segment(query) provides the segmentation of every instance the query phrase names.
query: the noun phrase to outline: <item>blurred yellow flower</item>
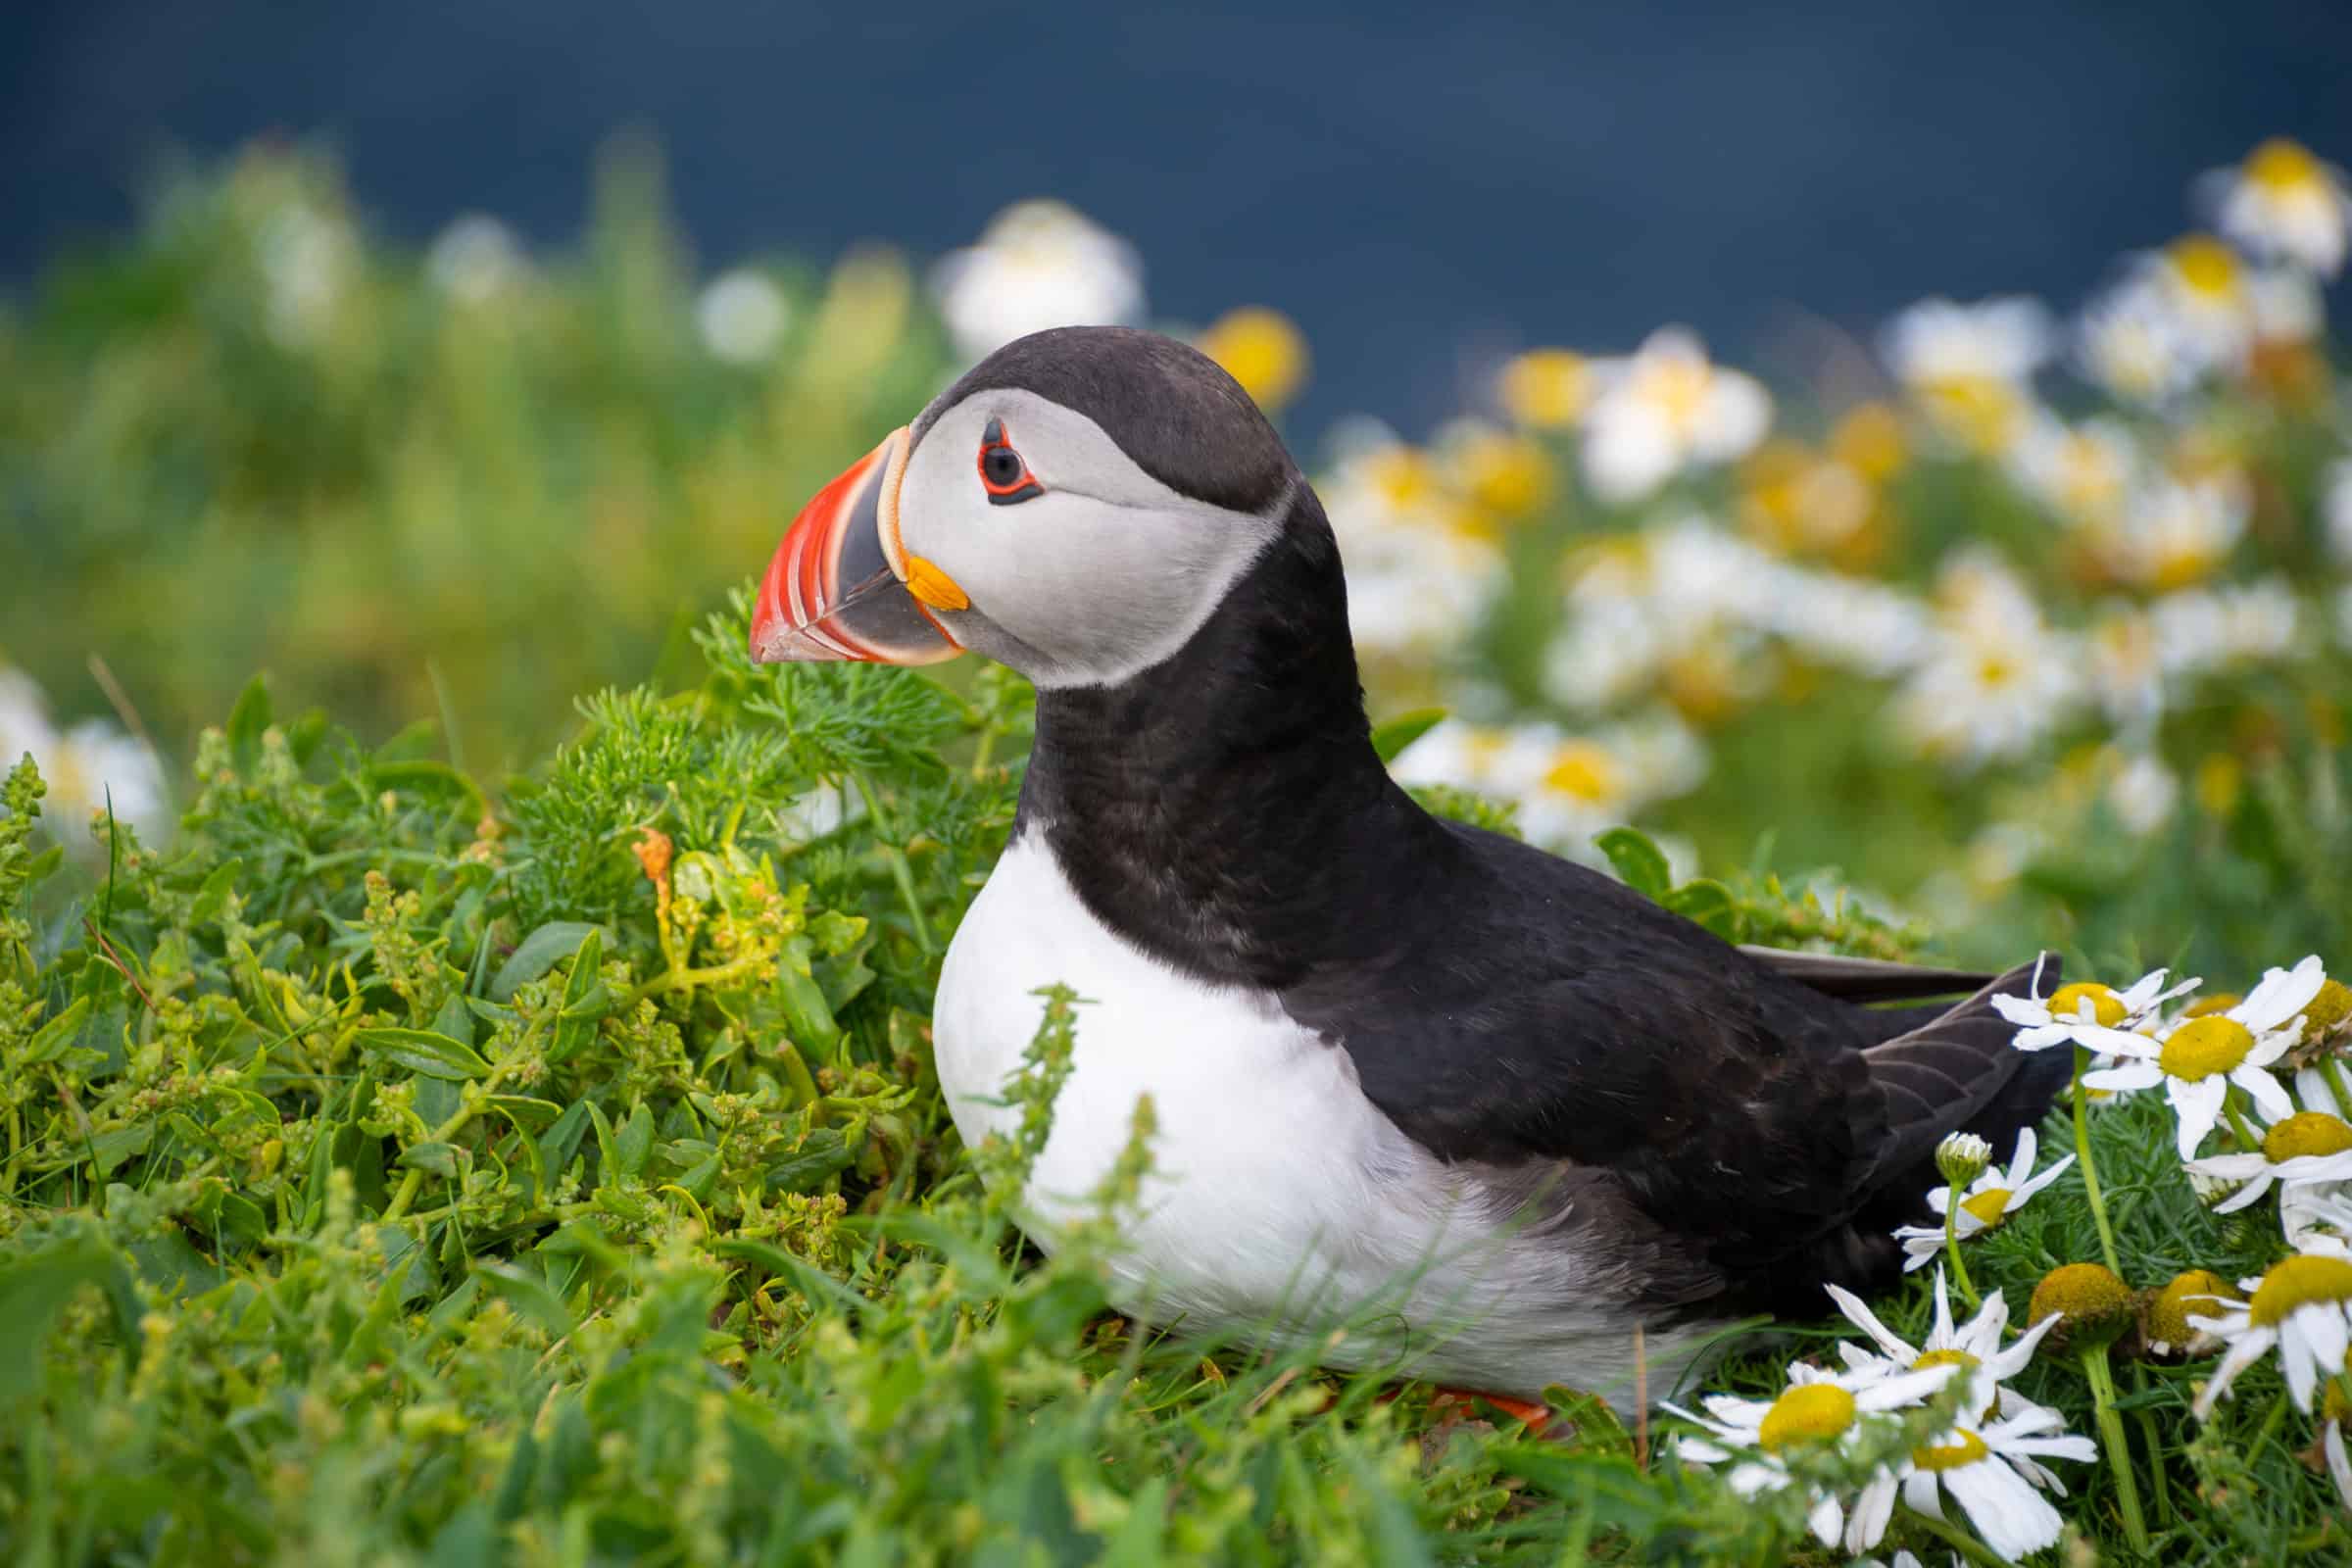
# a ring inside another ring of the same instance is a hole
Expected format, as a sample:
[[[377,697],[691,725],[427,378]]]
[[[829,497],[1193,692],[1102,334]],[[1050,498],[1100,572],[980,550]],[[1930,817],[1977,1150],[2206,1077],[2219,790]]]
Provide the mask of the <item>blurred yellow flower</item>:
[[[1289,318],[1269,308],[1250,306],[1229,311],[1200,335],[1197,346],[1235,378],[1259,406],[1270,413],[1277,412],[1295,399],[1308,378],[1310,359],[1304,336]]]
[[[1592,372],[1586,358],[1569,350],[1542,347],[1519,355],[1506,365],[1497,380],[1499,403],[1512,419],[1523,426],[1544,429],[1565,429],[1579,422],[1592,399]]]
[[[1441,435],[1440,447],[1452,486],[1469,506],[1472,523],[1513,521],[1537,512],[1553,497],[1556,479],[1551,459],[1542,445],[1525,435],[1479,420],[1455,421]]]
[[[2200,185],[2222,232],[2261,256],[2289,263],[2325,276],[2334,276],[2345,259],[2348,224],[2352,224],[2352,192],[2348,192],[2343,176],[2298,143],[2283,137],[2264,141],[2238,169],[2209,173]]]
[[[1741,466],[1740,517],[1750,535],[1781,552],[1828,553],[1850,540],[1871,521],[1876,496],[1870,484],[1846,463],[1822,457],[1797,441],[1774,440],[1759,448]]]
[[[1829,450],[1836,458],[1873,483],[1884,483],[1901,469],[1908,458],[1908,449],[1899,416],[1885,403],[1869,400],[1850,409],[1833,427],[1829,440]]]
[[[2209,814],[2218,818],[2227,817],[2232,812],[2242,792],[2243,770],[2236,759],[2225,753],[2207,754],[2198,763],[2194,778],[2194,793],[2199,805]]]

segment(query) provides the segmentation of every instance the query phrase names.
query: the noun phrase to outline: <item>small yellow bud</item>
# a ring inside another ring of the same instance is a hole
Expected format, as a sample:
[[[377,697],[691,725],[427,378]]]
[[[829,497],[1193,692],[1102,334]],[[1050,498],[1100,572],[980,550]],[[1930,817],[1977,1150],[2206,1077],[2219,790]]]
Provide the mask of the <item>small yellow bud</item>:
[[[2035,1325],[2055,1313],[2062,1318],[2052,1337],[2066,1341],[2070,1348],[2096,1348],[2110,1343],[2130,1327],[2133,1317],[2133,1297],[2120,1277],[2098,1263],[2072,1263],[2053,1269],[2036,1285],[2030,1301],[2028,1322]]]

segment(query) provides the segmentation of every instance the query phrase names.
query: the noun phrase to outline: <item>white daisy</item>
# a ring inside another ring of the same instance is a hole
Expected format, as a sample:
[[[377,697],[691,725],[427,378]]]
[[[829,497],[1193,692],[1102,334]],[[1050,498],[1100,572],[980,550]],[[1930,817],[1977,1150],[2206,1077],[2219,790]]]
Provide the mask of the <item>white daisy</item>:
[[[2080,981],[2061,986],[2048,998],[1996,996],[1991,999],[1995,1010],[2020,1029],[2013,1043],[2018,1050],[2033,1052],[2071,1042],[2096,1052],[2115,1051],[2145,1042],[2135,1031],[2154,1019],[2165,1002],[2195,989],[2202,982],[2195,978],[2166,989],[2167,968],[2147,974],[2120,993],[2096,981]],[[2115,1036],[2132,1036],[2119,1047]]]
[[[2275,1186],[2293,1187],[2352,1180],[2352,1124],[2325,1110],[2293,1110],[2285,1116],[2274,1116],[2264,1106],[2264,1119],[2269,1125],[2258,1150],[2189,1160],[2186,1167],[2192,1172],[2242,1184],[2233,1195],[2214,1207],[2217,1213],[2234,1212],[2257,1201]]]
[[[2142,273],[2108,291],[2086,308],[2076,328],[2076,359],[2085,375],[2118,397],[2141,405],[2162,405],[2194,384],[2202,368],[2164,288]]]
[[[2035,1194],[2055,1181],[2076,1159],[2071,1153],[2038,1176],[2032,1172],[2037,1152],[2037,1136],[2032,1127],[2021,1129],[2014,1155],[2006,1171],[1997,1168],[1985,1172],[1963,1193],[1954,1228],[1959,1239],[1968,1239],[1998,1227]],[[1951,1190],[1940,1186],[1929,1194],[1929,1205],[1939,1218],[1935,1226],[1898,1228],[1893,1234],[1906,1250],[1905,1272],[1913,1271],[1934,1259],[1944,1244],[1945,1228],[1940,1219],[1951,1209]]]
[[[1678,1437],[1675,1451],[1685,1461],[1701,1464],[1731,1463],[1725,1480],[1743,1498],[1783,1490],[1796,1481],[1788,1466],[1788,1456],[1824,1444],[1851,1452],[1866,1431],[1863,1417],[1919,1405],[1960,1372],[1954,1363],[1889,1377],[1866,1372],[1830,1373],[1798,1363],[1789,1366],[1790,1387],[1774,1400],[1753,1400],[1726,1395],[1702,1396],[1703,1416],[1667,1403],[1662,1408],[1702,1428],[1705,1435]],[[1821,1543],[1857,1552],[1877,1544],[1891,1512],[1897,1477],[1886,1472],[1864,1486],[1849,1518],[1844,1497],[1811,1483],[1807,1525]]]
[[[1603,499],[1620,505],[1646,497],[1687,466],[1724,463],[1747,453],[1764,436],[1771,419],[1771,398],[1752,376],[1712,365],[1700,340],[1686,328],[1668,326],[1653,333],[1631,357],[1597,362],[1592,368],[1598,392],[1587,416],[1584,457],[1589,481]]]
[[[1955,1328],[1943,1270],[1936,1268],[1935,1322],[1922,1346],[1916,1348],[1892,1333],[1859,1298],[1836,1285],[1825,1286],[1844,1316],[1866,1334],[1878,1348],[1877,1353],[1853,1342],[1841,1342],[1838,1351],[1850,1369],[1887,1376],[1948,1364],[1965,1367],[1974,1386],[1963,1396],[1962,1410],[1987,1420],[2024,1413],[2040,1407],[2004,1385],[2030,1362],[2039,1342],[2062,1318],[2053,1312],[2008,1347],[2002,1344],[2009,1313],[2000,1290],[1987,1292],[1976,1316]]]
[[[2224,1339],[2230,1348],[2193,1406],[2200,1419],[2209,1416],[2215,1403],[2229,1393],[2236,1377],[2276,1347],[2289,1391],[2299,1410],[2309,1413],[2321,1383],[2342,1371],[2352,1343],[2352,1259],[2304,1251],[2275,1264],[2263,1276],[2240,1281],[2249,1298],[2243,1302],[2225,1302],[2215,1317],[2190,1316],[2190,1324]]]
[[[2038,1408],[1976,1428],[1960,1425],[1931,1444],[1913,1450],[1901,1488],[1906,1506],[1942,1521],[1944,1493],[1961,1506],[1981,1541],[2009,1561],[2056,1544],[2064,1525],[2061,1517],[2040,1492],[2066,1494],[2062,1482],[2038,1460],[2057,1457],[2087,1463],[2098,1455],[2091,1439],[2063,1433],[2063,1418],[2055,1410]]]
[[[2161,1037],[2117,1036],[2108,1048],[2128,1059],[2117,1066],[2085,1075],[2082,1081],[2090,1089],[2131,1090],[2164,1085],[2178,1118],[2178,1151],[2188,1161],[2221,1118],[2228,1091],[2235,1084],[2269,1114],[2282,1119],[2294,1111],[2293,1102],[2269,1069],[2299,1038],[2299,1015],[2326,980],[2320,958],[2312,955],[2290,972],[2273,968],[2244,1000],[2226,1011],[2182,1019]]]
[[[2211,172],[2199,181],[2199,193],[2223,232],[2258,255],[2288,262],[2318,274],[2332,277],[2343,264],[2352,217],[2352,194],[2341,172],[2321,161],[2302,145],[2284,138],[2274,138],[2257,147],[2240,167]]]

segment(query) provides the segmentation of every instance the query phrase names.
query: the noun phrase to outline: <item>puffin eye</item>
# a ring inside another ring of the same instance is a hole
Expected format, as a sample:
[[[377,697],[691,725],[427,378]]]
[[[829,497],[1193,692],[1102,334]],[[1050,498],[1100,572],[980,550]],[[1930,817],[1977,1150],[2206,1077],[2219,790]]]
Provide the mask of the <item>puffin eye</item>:
[[[1013,505],[1043,494],[1044,490],[1019,454],[1010,444],[1002,419],[991,418],[985,426],[978,455],[978,471],[983,486],[992,505]]]

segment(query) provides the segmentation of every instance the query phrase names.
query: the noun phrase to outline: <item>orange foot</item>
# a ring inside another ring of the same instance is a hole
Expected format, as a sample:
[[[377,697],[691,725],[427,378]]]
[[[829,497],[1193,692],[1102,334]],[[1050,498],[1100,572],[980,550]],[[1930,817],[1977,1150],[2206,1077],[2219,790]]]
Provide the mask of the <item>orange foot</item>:
[[[1524,1424],[1532,1437],[1544,1437],[1555,1414],[1546,1404],[1485,1392],[1440,1387],[1434,1391],[1431,1402],[1433,1410],[1467,1417],[1476,1415],[1481,1404],[1500,1411]]]

